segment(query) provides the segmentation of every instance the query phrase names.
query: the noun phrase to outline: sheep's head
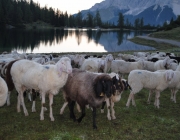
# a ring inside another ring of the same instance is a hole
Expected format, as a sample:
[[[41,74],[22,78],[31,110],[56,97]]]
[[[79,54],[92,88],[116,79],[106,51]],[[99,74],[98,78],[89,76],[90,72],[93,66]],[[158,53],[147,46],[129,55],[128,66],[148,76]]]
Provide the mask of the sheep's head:
[[[95,92],[98,97],[104,96],[111,97],[111,96],[113,92],[113,83],[111,77],[107,75],[101,74],[103,75],[100,75],[95,79],[94,84],[94,88]]]
[[[119,77],[115,76],[112,78],[113,84],[113,88],[112,88],[113,90],[113,94],[117,94],[117,95],[121,94],[124,89],[124,86],[122,82],[120,77],[118,76]]]
[[[172,70],[167,70],[165,74],[166,74],[166,81],[170,83],[174,77],[174,71]]]
[[[67,57],[63,57],[57,62],[56,67],[57,65],[57,70],[59,74],[60,77],[63,71],[64,72],[68,74],[72,73],[72,71],[71,60]]]

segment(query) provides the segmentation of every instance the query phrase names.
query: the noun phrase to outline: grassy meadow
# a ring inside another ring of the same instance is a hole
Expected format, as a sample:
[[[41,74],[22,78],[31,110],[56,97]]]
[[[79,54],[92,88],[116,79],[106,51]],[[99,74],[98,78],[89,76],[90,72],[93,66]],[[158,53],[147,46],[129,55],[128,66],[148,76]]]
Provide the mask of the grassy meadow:
[[[32,114],[31,109],[32,102],[28,101],[27,97],[25,97],[25,103],[30,116],[24,116],[23,110],[18,114],[16,110],[17,99],[17,95],[15,91],[11,95],[11,105],[9,106],[4,105],[4,106],[0,108],[0,140],[67,140],[121,140],[167,140],[178,140],[180,137],[179,129],[180,131],[180,110],[179,112],[180,104],[180,97],[177,93],[177,103],[173,103],[170,99],[170,90],[168,89],[161,93],[160,102],[160,109],[155,108],[153,104],[154,100],[154,94],[153,96],[151,104],[147,104],[148,90],[143,89],[143,90],[136,94],[135,97],[136,107],[131,105],[128,109],[125,105],[127,101],[129,93],[128,90],[123,92],[120,102],[115,103],[116,119],[109,121],[106,116],[107,111],[106,107],[104,114],[100,112],[100,109],[97,110],[97,130],[93,130],[92,125],[92,112],[90,109],[86,109],[86,115],[80,124],[71,120],[69,116],[69,111],[68,106],[65,110],[63,115],[59,114],[61,106],[63,105],[64,101],[61,91],[58,95],[54,96],[53,113],[55,119],[54,123],[50,121],[49,114],[48,98],[46,98],[46,105],[45,105],[48,109],[45,113],[45,120],[40,122],[40,116],[41,102],[38,96],[36,100],[36,112]],[[75,111],[77,118],[80,114],[75,107]]]
[[[149,35],[152,37],[165,39],[168,39],[173,40],[180,41],[180,27],[178,27],[171,30],[167,31],[162,31],[156,32],[152,34]]]

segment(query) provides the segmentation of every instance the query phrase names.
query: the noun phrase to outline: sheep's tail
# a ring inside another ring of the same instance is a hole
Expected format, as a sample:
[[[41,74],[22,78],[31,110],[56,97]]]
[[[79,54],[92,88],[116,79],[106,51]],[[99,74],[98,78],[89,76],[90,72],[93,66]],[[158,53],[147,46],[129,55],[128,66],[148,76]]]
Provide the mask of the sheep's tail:
[[[14,88],[14,84],[12,78],[11,73],[10,73],[12,65],[17,61],[19,60],[15,60],[10,62],[9,63],[7,67],[6,74],[6,78],[5,78],[8,88],[9,91],[12,91]]]
[[[8,94],[8,89],[7,85],[4,80],[0,77],[1,88],[0,89],[0,107],[2,107],[6,102]]]

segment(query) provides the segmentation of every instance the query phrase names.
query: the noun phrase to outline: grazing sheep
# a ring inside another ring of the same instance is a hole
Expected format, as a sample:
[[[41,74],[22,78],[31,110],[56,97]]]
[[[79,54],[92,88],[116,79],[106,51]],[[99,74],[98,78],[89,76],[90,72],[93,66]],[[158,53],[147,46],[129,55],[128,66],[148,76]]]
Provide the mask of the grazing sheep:
[[[0,77],[0,107],[2,107],[6,102],[8,94],[8,88],[6,83],[3,78]]]
[[[68,103],[69,108],[70,112],[70,118],[72,118],[75,122],[76,120],[76,119],[74,112],[74,108],[75,102],[77,102],[81,108],[82,112],[81,116],[77,119],[78,122],[80,123],[85,115],[85,106],[88,105],[93,108],[93,128],[95,129],[97,128],[95,119],[96,117],[96,108],[100,106],[105,99],[105,97],[111,97],[112,94],[114,89],[111,77],[107,74],[97,74],[80,70],[78,69],[73,69],[72,74],[72,76],[68,76],[68,79],[63,89],[63,94],[65,98]]]
[[[42,65],[36,62],[28,60],[21,60],[14,62],[10,68],[9,73],[9,78],[8,76],[9,81],[13,82],[17,91],[19,92],[18,96],[17,111],[20,112],[20,103],[22,104],[25,115],[26,117],[28,114],[28,112],[26,108],[24,103],[23,92],[27,89],[33,89],[37,91],[41,94],[42,98],[42,104],[40,116],[40,120],[44,120],[44,113],[45,95],[49,93],[49,97],[50,115],[51,121],[54,121],[53,113],[52,112],[53,96],[57,94],[58,94],[59,90],[64,86],[67,80],[69,74],[72,72],[71,61],[68,57],[63,57],[55,64],[57,65]]]
[[[127,107],[129,107],[131,99],[132,101],[132,103],[135,107],[134,94],[135,94],[139,92],[142,88],[144,88],[155,91],[156,93],[156,98],[155,103],[154,103],[157,108],[159,108],[159,102],[160,92],[161,92],[167,88],[168,88],[169,83],[173,81],[174,76],[174,72],[171,70],[162,71],[158,71],[152,72],[144,70],[134,70],[132,71],[131,71],[128,77],[128,82],[132,90],[131,91],[128,100],[126,104]]]

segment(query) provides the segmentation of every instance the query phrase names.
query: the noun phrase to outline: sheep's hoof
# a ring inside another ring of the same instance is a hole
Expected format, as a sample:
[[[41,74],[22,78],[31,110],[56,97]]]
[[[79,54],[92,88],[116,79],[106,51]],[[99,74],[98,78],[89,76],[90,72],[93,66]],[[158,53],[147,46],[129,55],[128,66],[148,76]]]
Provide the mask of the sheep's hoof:
[[[44,111],[47,111],[47,109],[48,108],[44,107]]]
[[[97,126],[95,125],[93,125],[93,129],[97,129]]]
[[[105,110],[101,109],[101,113],[104,113],[104,111]]]
[[[109,121],[110,119],[111,121],[111,117],[107,117]]]
[[[52,121],[56,120],[52,117],[51,120]]]
[[[29,114],[27,113],[25,113],[25,116],[29,116]]]
[[[32,108],[32,112],[36,112],[36,109],[34,108]]]
[[[80,118],[76,120],[78,121],[77,122],[79,123],[83,120]]]
[[[44,120],[44,117],[40,117],[40,120]]]
[[[113,120],[117,118],[115,116],[111,118],[113,119]]]

